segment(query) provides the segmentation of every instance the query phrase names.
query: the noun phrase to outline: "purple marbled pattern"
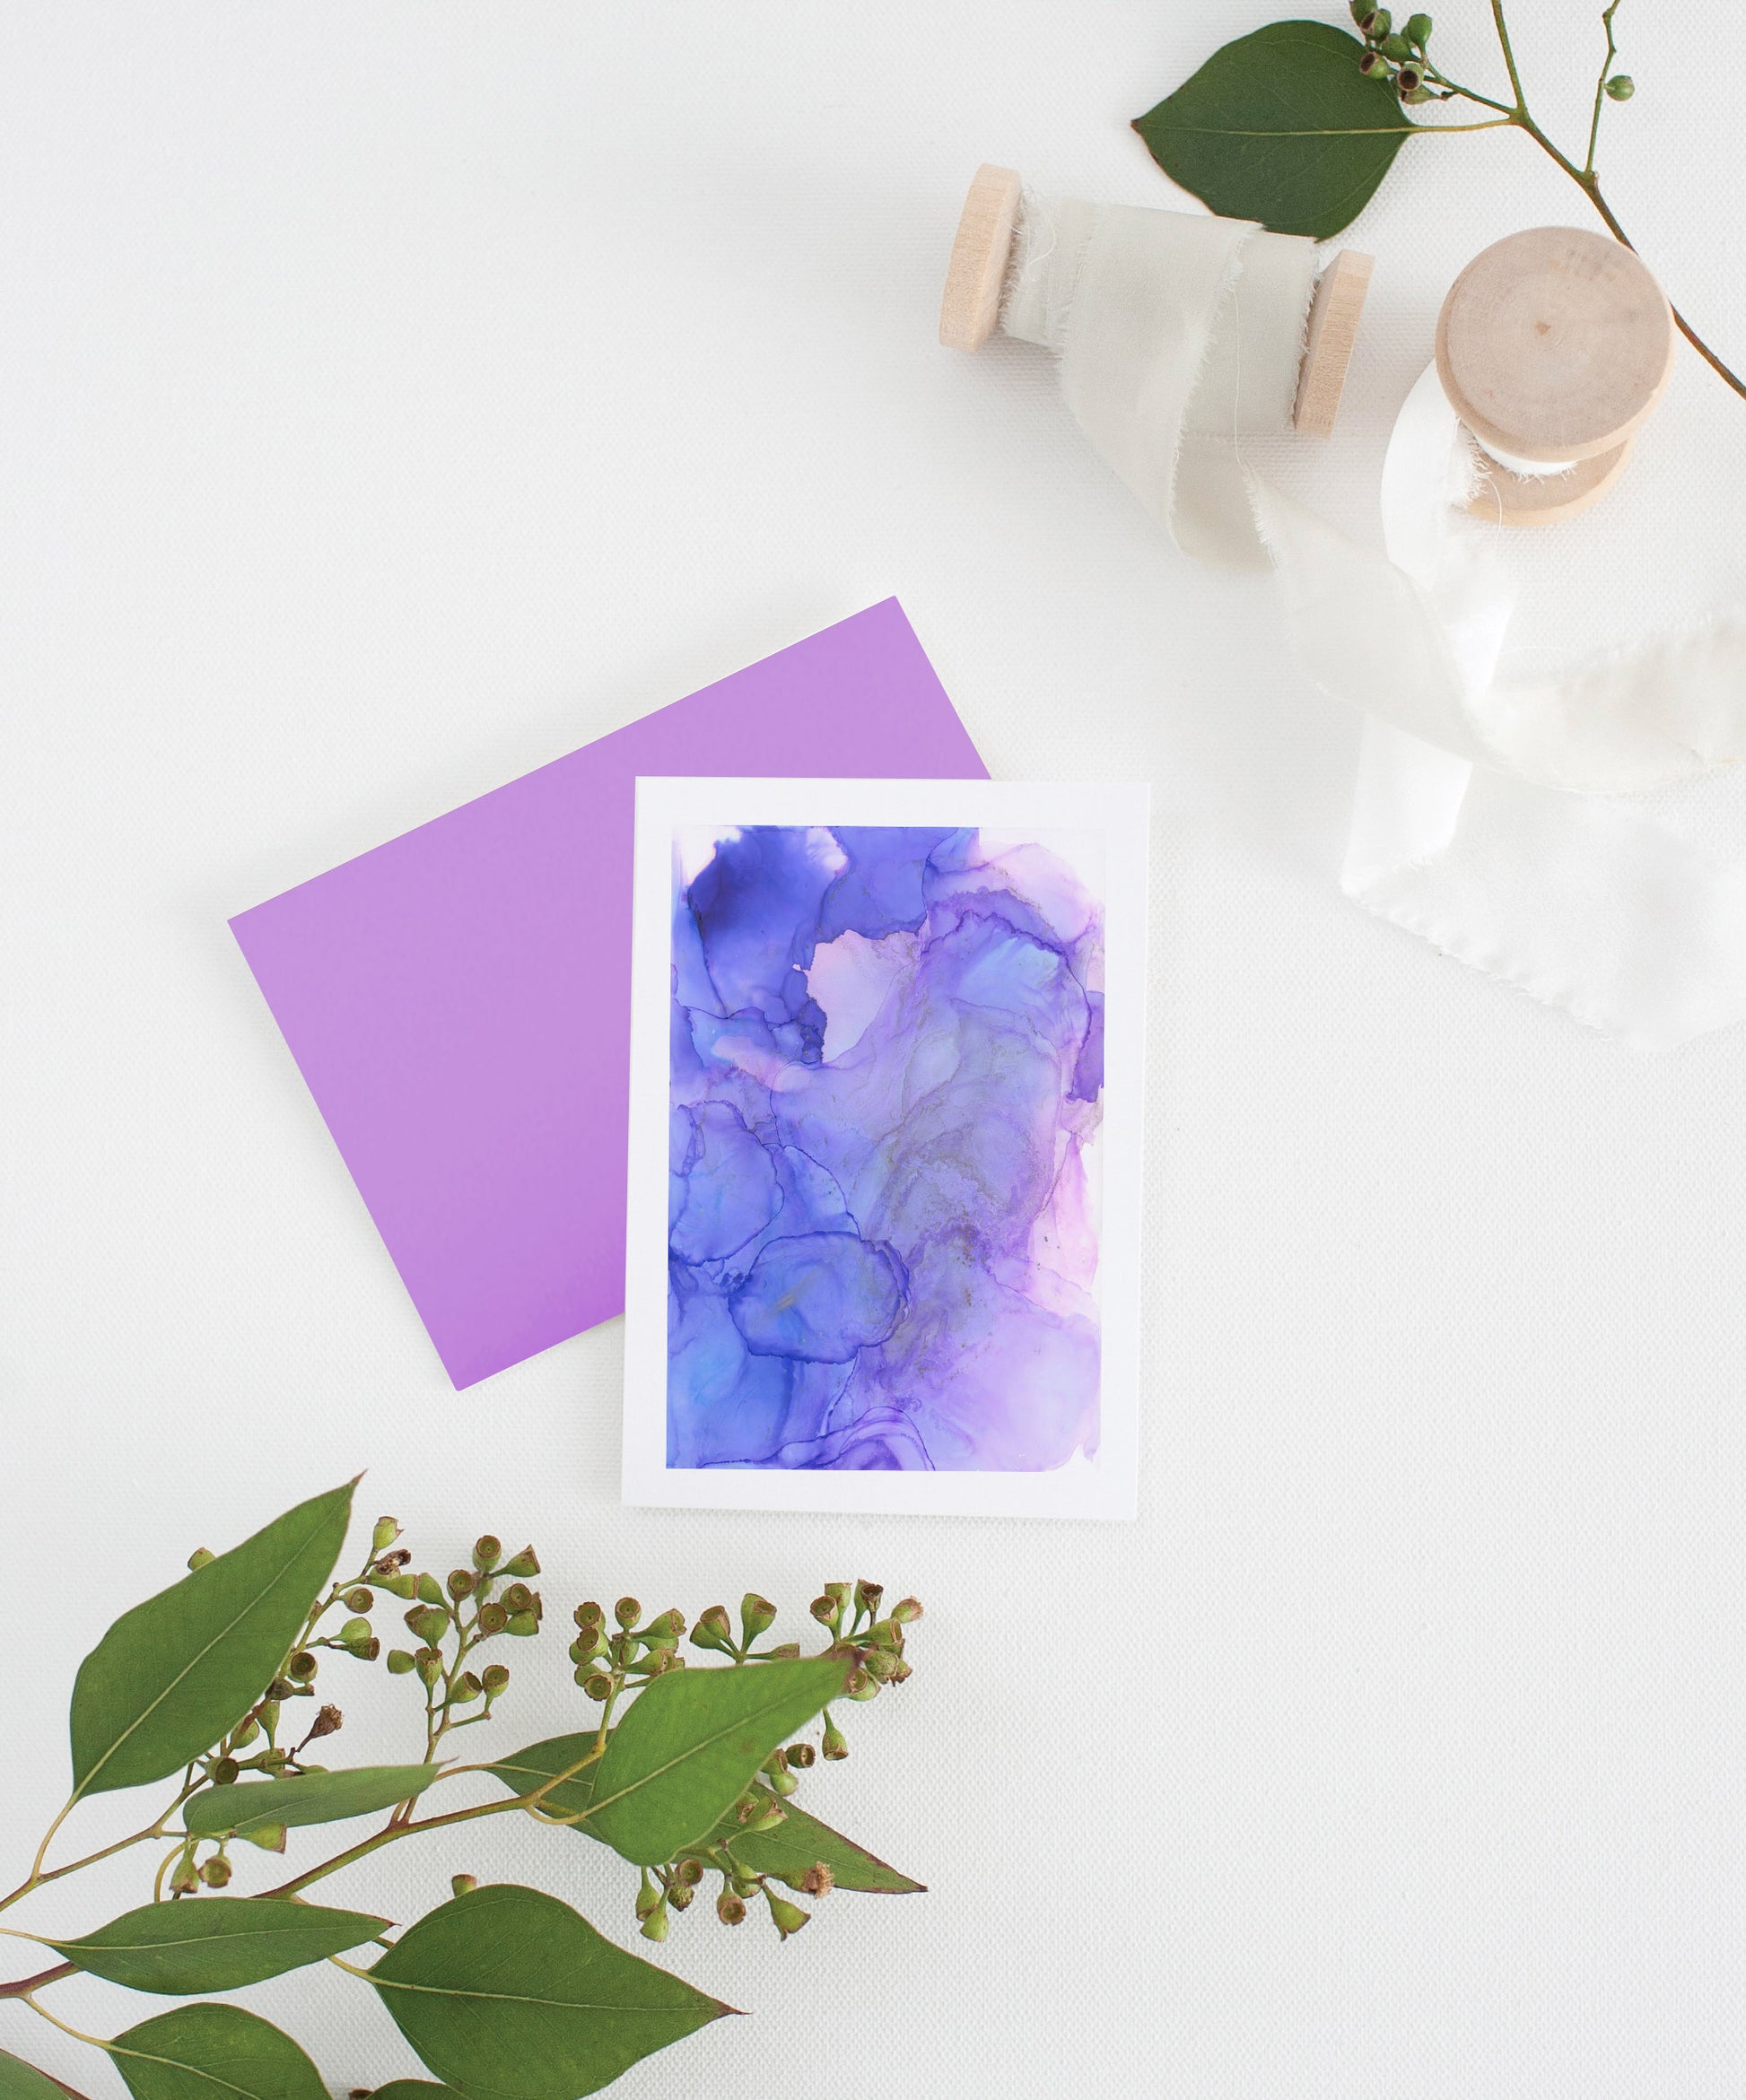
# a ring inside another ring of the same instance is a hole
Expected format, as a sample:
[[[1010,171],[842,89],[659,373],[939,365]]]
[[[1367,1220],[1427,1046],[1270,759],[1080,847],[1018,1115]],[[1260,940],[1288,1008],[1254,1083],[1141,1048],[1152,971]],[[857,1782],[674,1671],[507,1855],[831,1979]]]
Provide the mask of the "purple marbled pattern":
[[[668,1466],[1043,1471],[1097,1448],[1099,1381],[1096,1147],[1101,1110],[1103,1019],[1101,912],[1087,882],[1047,841],[1000,841],[971,830],[754,827],[676,840],[670,1098]]]

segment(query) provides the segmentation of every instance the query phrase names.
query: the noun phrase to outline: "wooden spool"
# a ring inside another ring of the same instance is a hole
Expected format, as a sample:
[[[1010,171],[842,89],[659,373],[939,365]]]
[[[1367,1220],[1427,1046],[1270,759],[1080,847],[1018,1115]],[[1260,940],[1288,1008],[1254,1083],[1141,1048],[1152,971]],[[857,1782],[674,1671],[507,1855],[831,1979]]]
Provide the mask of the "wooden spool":
[[[940,310],[939,340],[947,348],[979,351],[999,327],[1004,285],[1022,204],[1022,183],[1016,170],[983,163],[970,186],[950,257]],[[1322,272],[1311,305],[1293,416],[1293,425],[1302,434],[1325,438],[1333,431],[1375,259],[1355,250],[1341,250]]]
[[[1577,514],[1597,501],[1622,472],[1635,437],[1666,388],[1677,343],[1671,308],[1654,278],[1632,249],[1585,229],[1550,227],[1524,231],[1488,247],[1462,270],[1444,302],[1436,327],[1436,353],[1439,379],[1452,406],[1484,448],[1481,481],[1467,508],[1478,517],[1514,526],[1547,524]],[[1546,474],[1522,473],[1488,456],[1494,449],[1524,464],[1548,466]]]

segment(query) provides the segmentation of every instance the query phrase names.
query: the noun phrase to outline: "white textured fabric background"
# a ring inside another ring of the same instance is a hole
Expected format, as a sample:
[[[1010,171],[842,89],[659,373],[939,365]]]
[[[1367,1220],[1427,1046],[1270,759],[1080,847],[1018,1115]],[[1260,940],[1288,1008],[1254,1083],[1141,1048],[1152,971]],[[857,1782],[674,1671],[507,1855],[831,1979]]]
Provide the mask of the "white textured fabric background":
[[[834,1898],[796,1942],[679,1920],[672,1963],[751,2011],[631,2074],[624,2094],[1268,2098],[1732,2100],[1746,2081],[1746,1624],[1741,1287],[1746,1035],[1654,1059],[1619,1050],[1363,914],[1336,887],[1359,728],[1307,691],[1284,655],[1266,580],[1191,571],[1087,450],[1037,351],[1010,343],[964,360],[933,344],[938,285],[966,179],[983,157],[1069,196],[1172,202],[1125,122],[1266,12],[1104,1],[819,8],[795,0],[102,5],[62,0],[0,15],[0,1527],[13,1567],[0,1704],[0,1844],[19,1869],[64,1790],[63,1712],[75,1662],[118,1610],[292,1500],[358,1469],[443,1567],[483,1525],[541,1546],[554,1606],[625,1590],[692,1611],[751,1584],[800,1609],[824,1576],[868,1572],[929,1600],[913,1683],[855,1716],[855,1756],[806,1798],[933,1886],[925,1899]],[[1144,1514],[1134,1529],[628,1512],[617,1507],[619,1330],[607,1327],[458,1399],[451,1394],[223,924],[232,911],[892,590],[899,593],[996,774],[1149,777],[1157,811]],[[1524,545],[1519,667],[1560,661],[1746,593],[1738,522],[1746,413],[1687,358],[1613,510]],[[1365,527],[1387,431],[1458,266],[1520,224],[1582,218],[1581,198],[1521,140],[1490,135],[1415,145],[1349,239],[1381,258],[1344,421],[1326,451],[1270,463],[1345,524]],[[1678,301],[1744,357],[1740,162],[1724,99],[1742,31],[1719,0],[1660,20],[1628,0],[1619,22],[1638,98],[1607,118],[1614,201]],[[415,2069],[370,1995],[331,1971],[247,1994],[299,2026],[339,2087]],[[329,1885],[403,1917],[441,1895],[451,1869],[535,1874],[533,1839],[494,1826]],[[1519,0],[1523,68],[1571,132],[1600,40],[1588,7]],[[547,1882],[629,1937],[629,1878],[554,1843]],[[505,1705],[506,1746],[568,1723],[557,1637]],[[120,2089],[89,2052],[0,2004],[0,2039],[102,2096]],[[1480,0],[1445,0],[1445,62],[1495,80]],[[48,1927],[89,1925],[138,1889],[133,1872],[41,1901]],[[54,1993],[65,2017],[118,2026],[147,2008],[79,1981]],[[121,1828],[118,1796],[81,1827]]]

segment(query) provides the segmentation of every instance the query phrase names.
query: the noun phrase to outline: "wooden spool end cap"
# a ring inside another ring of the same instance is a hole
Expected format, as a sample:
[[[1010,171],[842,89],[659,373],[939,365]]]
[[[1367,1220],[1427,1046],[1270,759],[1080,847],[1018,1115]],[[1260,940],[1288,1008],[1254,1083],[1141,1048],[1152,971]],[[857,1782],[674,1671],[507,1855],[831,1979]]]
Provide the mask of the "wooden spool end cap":
[[[1521,475],[1488,458],[1481,460],[1481,477],[1465,507],[1471,514],[1487,522],[1518,527],[1549,525],[1574,517],[1593,505],[1620,476],[1635,441],[1628,438],[1613,449],[1576,463],[1563,473],[1530,476]]]
[[[1324,439],[1331,436],[1337,418],[1359,324],[1375,266],[1375,257],[1358,251],[1341,250],[1321,274],[1311,304],[1293,417],[1294,427],[1300,434]]]
[[[998,327],[1004,283],[1022,199],[1022,182],[1017,171],[985,162],[978,170],[966,196],[949,260],[939,318],[939,342],[947,348],[979,351]]]
[[[1443,304],[1436,328],[1436,354],[1439,378],[1451,406],[1482,442],[1527,461],[1580,462],[1615,453],[1647,419],[1672,376],[1676,341],[1671,308],[1654,279],[1635,253],[1612,239],[1583,229],[1550,227],[1526,230],[1488,247],[1462,271]]]

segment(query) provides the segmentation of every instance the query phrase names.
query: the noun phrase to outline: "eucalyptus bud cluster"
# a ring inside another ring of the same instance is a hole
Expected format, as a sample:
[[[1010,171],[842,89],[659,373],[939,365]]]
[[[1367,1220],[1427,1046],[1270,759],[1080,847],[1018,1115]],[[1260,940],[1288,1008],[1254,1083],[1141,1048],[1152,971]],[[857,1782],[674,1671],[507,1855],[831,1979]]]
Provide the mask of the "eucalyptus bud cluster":
[[[1350,13],[1365,45],[1358,64],[1360,74],[1392,86],[1402,103],[1417,105],[1433,100],[1448,100],[1448,91],[1432,84],[1438,78],[1426,56],[1434,24],[1429,14],[1415,13],[1397,30],[1389,10],[1370,5],[1367,0],[1351,0]]]

